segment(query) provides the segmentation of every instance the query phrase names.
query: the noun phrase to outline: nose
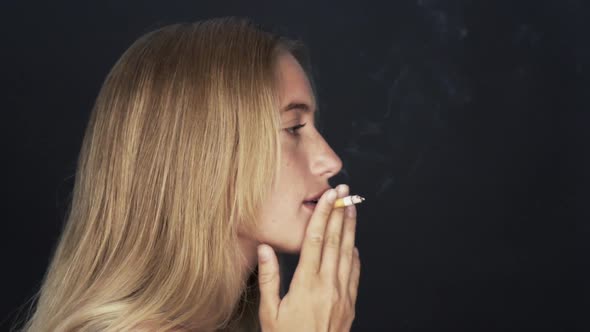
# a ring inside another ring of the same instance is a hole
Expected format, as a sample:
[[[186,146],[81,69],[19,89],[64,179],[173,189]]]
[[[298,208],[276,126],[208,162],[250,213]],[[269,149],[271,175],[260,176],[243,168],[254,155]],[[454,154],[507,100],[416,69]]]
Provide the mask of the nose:
[[[310,152],[311,165],[310,165],[312,174],[328,179],[328,178],[332,177],[340,172],[343,166],[342,160],[338,156],[329,145],[322,135],[318,133],[316,142]]]

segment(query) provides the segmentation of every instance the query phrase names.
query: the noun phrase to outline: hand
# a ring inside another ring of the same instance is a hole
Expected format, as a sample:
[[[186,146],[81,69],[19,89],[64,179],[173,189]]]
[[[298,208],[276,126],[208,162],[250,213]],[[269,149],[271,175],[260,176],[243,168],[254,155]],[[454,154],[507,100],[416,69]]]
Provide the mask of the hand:
[[[280,277],[277,257],[270,246],[262,244],[258,246],[260,301],[259,316],[262,332],[288,332],[292,331],[327,332],[338,332],[349,331],[355,316],[355,309],[360,273],[360,261],[357,248],[355,247],[356,209],[354,205],[344,208],[333,208],[336,198],[348,195],[348,186],[341,185],[337,194],[334,189],[328,190],[318,201],[306,230],[299,261],[287,294],[281,300],[279,296]],[[335,194],[330,198],[330,191]]]

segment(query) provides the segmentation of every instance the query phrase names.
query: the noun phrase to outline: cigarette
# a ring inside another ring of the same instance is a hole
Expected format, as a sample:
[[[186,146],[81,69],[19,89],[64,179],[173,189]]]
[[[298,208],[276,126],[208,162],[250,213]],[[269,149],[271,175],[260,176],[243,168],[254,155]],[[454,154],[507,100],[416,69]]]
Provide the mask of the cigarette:
[[[348,196],[341,198],[337,199],[334,204],[334,208],[344,207],[352,205],[361,203],[366,199],[358,195],[350,195],[352,196]]]

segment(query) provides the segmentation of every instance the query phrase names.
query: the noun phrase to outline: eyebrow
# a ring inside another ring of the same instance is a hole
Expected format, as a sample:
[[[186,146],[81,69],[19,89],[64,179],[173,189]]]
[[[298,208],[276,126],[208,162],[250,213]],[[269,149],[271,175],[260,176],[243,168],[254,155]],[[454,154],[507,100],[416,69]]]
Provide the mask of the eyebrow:
[[[286,106],[282,108],[281,113],[287,112],[293,110],[298,110],[302,111],[306,113],[314,113],[314,111],[308,104],[299,102],[291,102]]]

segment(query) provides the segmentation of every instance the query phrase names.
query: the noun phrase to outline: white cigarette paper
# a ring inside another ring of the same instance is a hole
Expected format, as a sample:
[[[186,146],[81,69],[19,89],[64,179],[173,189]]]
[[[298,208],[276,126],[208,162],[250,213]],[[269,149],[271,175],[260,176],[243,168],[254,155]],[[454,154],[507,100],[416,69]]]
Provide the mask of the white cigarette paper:
[[[358,204],[364,201],[366,199],[358,195],[350,195],[352,196],[348,196],[341,198],[337,199],[334,204],[334,208],[344,207],[349,206],[354,204]]]

